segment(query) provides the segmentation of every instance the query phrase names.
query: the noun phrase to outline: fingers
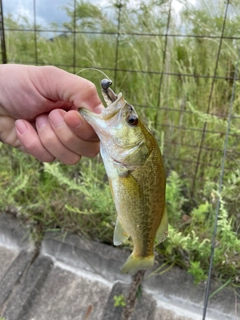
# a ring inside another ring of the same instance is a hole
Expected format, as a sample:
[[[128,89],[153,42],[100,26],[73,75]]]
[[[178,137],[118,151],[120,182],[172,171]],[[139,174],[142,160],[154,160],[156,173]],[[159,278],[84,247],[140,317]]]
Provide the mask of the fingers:
[[[35,122],[36,130],[33,127],[27,120],[16,120],[15,125],[18,141],[15,146],[27,153],[44,162],[51,162],[55,159],[57,159],[65,164],[75,165],[81,158],[81,156],[92,157],[96,156],[99,151],[99,140],[96,134],[92,128],[81,116],[77,111],[73,110],[67,112],[60,109],[51,111],[49,115],[43,114],[37,117]]]
[[[38,74],[39,83],[38,81],[38,89],[42,96],[51,101],[66,101],[74,105],[77,110],[81,107],[84,107],[93,111],[99,114],[103,108],[102,103],[97,93],[95,85],[91,82],[85,79],[75,75],[69,73],[57,68],[50,66],[46,66],[44,67],[37,67],[36,71]]]
[[[46,162],[51,162],[56,158],[52,155],[46,149],[42,144],[35,130],[30,123],[24,120],[19,120],[15,121],[15,119],[11,117],[7,116],[0,116],[0,141],[11,146],[19,149],[26,153],[30,154],[37,158],[38,160]]]
[[[54,132],[63,145],[75,153],[79,155],[89,157],[93,157],[97,155],[99,151],[99,140],[96,134],[93,130],[91,126],[83,119],[77,111],[72,111],[66,112],[62,110],[53,110],[49,115],[49,120],[54,131]]]
[[[96,134],[93,130],[91,126],[83,119],[77,111],[62,112],[61,110],[57,110],[49,113],[49,118],[53,128],[56,134],[63,144],[76,153],[88,157],[93,157],[97,155],[99,151],[99,140]]]
[[[16,135],[15,128],[15,120],[12,118],[8,116],[0,116],[0,141],[1,141],[14,147],[17,147],[19,143],[18,139]]]
[[[59,160],[65,164],[75,164],[80,160],[81,156],[72,151],[65,146],[58,137],[55,133],[52,127],[47,115],[45,114],[38,116],[36,119],[36,126],[39,137],[41,141],[44,146],[55,158]]]
[[[64,120],[65,122],[77,136],[81,137],[81,139],[88,141],[95,141],[99,142],[99,138],[98,137],[93,129],[88,123],[80,114],[78,111],[72,110],[73,111],[66,112],[64,116]]]
[[[33,156],[39,160],[39,161],[46,162],[52,162],[55,158],[43,145],[37,133],[30,123],[24,120],[18,120],[15,122],[15,126],[17,135],[19,141],[18,145],[15,145],[16,147],[25,152]]]
[[[6,100],[3,101],[3,114],[0,112],[4,125],[0,126],[0,140],[24,151],[32,155],[41,161],[51,162],[56,158],[66,164],[74,164],[78,162],[82,155],[89,157],[95,156],[99,151],[99,140],[92,128],[81,116],[76,110],[80,107],[84,107],[96,112],[100,113],[103,107],[94,84],[87,80],[54,67],[14,66],[16,81],[13,82],[20,93],[18,102],[15,96],[10,95],[12,99],[5,93]],[[10,92],[13,90],[12,81],[8,81],[11,83]],[[72,110],[67,112],[63,109]],[[11,72],[6,72],[6,74],[11,74]]]
[[[96,156],[99,151],[99,141],[97,136],[90,125],[80,116],[78,112],[73,110],[68,112],[58,109],[49,113],[49,115],[44,114],[37,117],[36,120],[36,127],[40,139],[45,148],[57,159],[66,164],[75,164],[80,160],[81,156],[92,157]],[[64,121],[66,117],[67,121]]]

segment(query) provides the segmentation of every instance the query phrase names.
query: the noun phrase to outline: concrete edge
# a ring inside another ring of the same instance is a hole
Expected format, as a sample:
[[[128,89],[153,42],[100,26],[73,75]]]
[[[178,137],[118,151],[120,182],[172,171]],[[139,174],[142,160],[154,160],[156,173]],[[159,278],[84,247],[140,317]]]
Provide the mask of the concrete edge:
[[[110,246],[94,241],[90,241],[73,234],[64,234],[61,232],[46,233],[42,242],[40,253],[42,257],[47,256],[54,264],[67,269],[73,273],[84,272],[88,273],[90,278],[94,275],[106,282],[113,284],[120,281],[124,284],[129,284],[132,277],[119,274],[119,270],[129,254],[128,251]],[[203,305],[205,284],[194,285],[192,277],[189,274],[177,267],[173,267],[170,271],[162,275],[154,275],[144,281],[143,288],[147,294],[151,294],[159,307],[173,310],[180,315],[185,314],[194,315],[193,319],[201,319]],[[33,250],[34,246],[28,229],[24,227],[22,223],[8,214],[0,213],[0,245],[8,246],[20,250]],[[236,296],[233,289],[229,288],[225,288],[214,295],[213,299],[209,300],[208,317],[209,320],[218,320],[220,319],[233,320],[237,319],[235,312],[239,307],[239,302],[236,302]],[[215,291],[220,285],[212,280],[211,293]]]
[[[61,233],[56,234],[51,234],[47,233],[42,243],[41,254],[53,257],[57,262],[68,266],[72,266],[73,270],[81,269],[91,274],[96,274],[104,280],[116,283],[119,281],[128,285],[131,281],[131,277],[119,273],[120,268],[130,253],[124,250],[93,241],[86,240],[76,235],[70,234],[61,240]],[[151,295],[158,305],[166,309],[173,310],[180,315],[184,314],[195,319],[202,319],[202,315],[204,299],[205,284],[194,285],[193,277],[185,271],[177,267],[173,267],[171,270],[163,275],[157,275],[151,276],[144,281],[143,286],[144,291]],[[233,289],[229,288],[224,288],[209,301],[209,306],[207,315],[209,320],[217,320],[221,319],[230,320],[236,320],[235,313],[235,297]],[[210,294],[215,291],[220,286],[217,282],[212,281]],[[152,271],[147,273],[148,276]]]
[[[45,282],[53,264],[52,259],[42,256],[38,256],[33,263],[26,274],[22,278],[19,284],[15,287],[10,299],[8,299],[4,307],[3,317],[7,319],[16,320],[25,320],[27,315],[44,283]]]
[[[26,250],[21,250],[18,255],[14,260],[2,279],[1,278],[0,285],[0,308],[1,310],[4,306],[4,305],[8,299],[11,295],[15,287],[19,282],[25,271],[27,269],[31,262],[33,257],[31,252],[25,251]]]
[[[34,244],[32,240],[31,242],[31,235],[30,230],[26,227],[24,225],[21,221],[9,214],[2,212],[0,212],[0,245],[11,248],[21,250],[28,250],[30,251],[34,250]]]

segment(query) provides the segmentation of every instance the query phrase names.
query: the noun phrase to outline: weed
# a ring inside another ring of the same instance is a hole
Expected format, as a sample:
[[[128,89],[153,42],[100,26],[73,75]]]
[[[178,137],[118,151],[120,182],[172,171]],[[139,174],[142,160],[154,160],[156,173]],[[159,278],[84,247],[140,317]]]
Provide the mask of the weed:
[[[76,71],[84,66],[102,68],[114,82],[115,92],[123,92],[126,99],[134,105],[156,137],[164,152],[164,159],[167,175],[167,188],[166,192],[170,225],[168,239],[157,248],[160,257],[171,265],[178,264],[187,269],[193,275],[196,282],[204,280],[208,269],[211,240],[215,216],[215,205],[217,197],[221,196],[221,204],[215,253],[213,275],[227,283],[229,279],[237,282],[240,276],[238,231],[240,226],[239,188],[240,184],[239,157],[240,153],[239,134],[240,90],[236,89],[227,153],[227,157],[222,194],[217,194],[223,143],[233,82],[232,78],[237,58],[237,43],[234,39],[238,34],[240,19],[240,4],[235,2],[234,13],[228,17],[227,26],[222,43],[222,47],[215,81],[211,78],[215,71],[217,54],[224,11],[223,1],[199,1],[196,7],[183,0],[184,8],[181,14],[181,27],[187,37],[169,37],[166,52],[165,63],[162,63],[165,47],[165,38],[157,34],[165,35],[168,16],[168,1],[150,1],[147,6],[145,1],[140,1],[138,10],[127,1],[122,1],[121,12],[121,27],[118,34],[116,22],[119,6],[114,1],[111,8],[100,10],[96,5],[77,0],[76,16],[70,4],[66,9],[71,21],[61,26],[67,34],[48,39],[40,33],[40,26],[36,26],[37,34],[38,65],[53,64],[73,73],[72,59],[73,55],[73,21],[76,26],[76,30],[84,33],[74,33],[76,48],[75,57]],[[81,163],[71,167],[56,163],[43,165],[31,157],[0,144],[0,193],[0,209],[13,211],[27,223],[33,230],[41,224],[41,231],[61,229],[79,234],[111,244],[115,220],[115,211],[102,162],[98,158],[90,160],[82,159]],[[35,64],[35,33],[24,31],[35,29],[25,17],[14,17],[10,15],[5,20],[8,61],[14,63]],[[99,90],[100,76],[96,73],[86,69],[81,75],[94,82]],[[178,26],[171,20],[169,34],[177,34]],[[210,105],[209,96],[212,85],[214,88]],[[118,58],[116,61],[116,40],[118,40]],[[133,36],[134,31],[143,36]],[[163,78],[156,72],[164,72]],[[204,125],[206,130],[202,141]],[[56,31],[57,25],[51,25]]]
[[[122,307],[125,307],[126,305],[125,298],[123,294],[118,294],[120,295],[116,295],[112,298],[114,298],[114,307],[120,307],[118,306]]]

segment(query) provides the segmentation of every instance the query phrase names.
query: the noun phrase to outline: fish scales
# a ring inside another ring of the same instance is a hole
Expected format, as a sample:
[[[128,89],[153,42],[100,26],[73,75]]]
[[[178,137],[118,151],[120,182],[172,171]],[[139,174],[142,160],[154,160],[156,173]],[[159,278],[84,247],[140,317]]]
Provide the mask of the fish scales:
[[[158,191],[161,186],[161,172],[158,157],[160,156],[157,148],[153,147],[151,154],[142,167],[135,170],[130,174],[134,178],[139,189],[139,194],[137,194],[135,189],[133,193],[128,191],[131,190],[123,182],[121,178],[116,182],[116,186],[118,197],[117,201],[121,204],[122,203],[121,207],[118,211],[118,218],[124,227],[125,231],[130,234],[134,245],[134,255],[136,256],[145,257],[153,254],[153,245],[156,232],[161,221],[162,215],[159,209],[165,205],[164,198],[158,195],[165,192],[164,186],[165,182],[162,182],[163,186],[161,192]],[[156,162],[154,164],[154,157]],[[129,179],[130,177],[124,178]]]
[[[110,92],[107,99],[108,105],[106,109],[99,115],[85,109],[80,109],[80,112],[94,129],[98,135],[100,140],[100,150],[108,177],[112,195],[116,208],[117,214],[117,218],[114,235],[114,244],[119,245],[131,237],[133,244],[133,251],[120,271],[123,273],[135,274],[138,270],[151,268],[154,263],[154,245],[163,241],[167,235],[167,228],[168,222],[165,201],[165,191],[166,181],[163,163],[161,153],[155,138],[140,120],[135,109],[124,100],[121,93],[118,96],[114,94],[114,101],[109,103]]]

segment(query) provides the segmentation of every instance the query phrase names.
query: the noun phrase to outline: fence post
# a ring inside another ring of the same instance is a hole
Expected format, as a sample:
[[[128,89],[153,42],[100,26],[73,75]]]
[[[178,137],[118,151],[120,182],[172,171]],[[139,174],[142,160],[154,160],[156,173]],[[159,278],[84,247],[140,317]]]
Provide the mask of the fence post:
[[[4,25],[3,8],[2,4],[2,0],[0,0],[0,34],[1,48],[2,62],[3,64],[7,64],[6,48],[5,41]]]

